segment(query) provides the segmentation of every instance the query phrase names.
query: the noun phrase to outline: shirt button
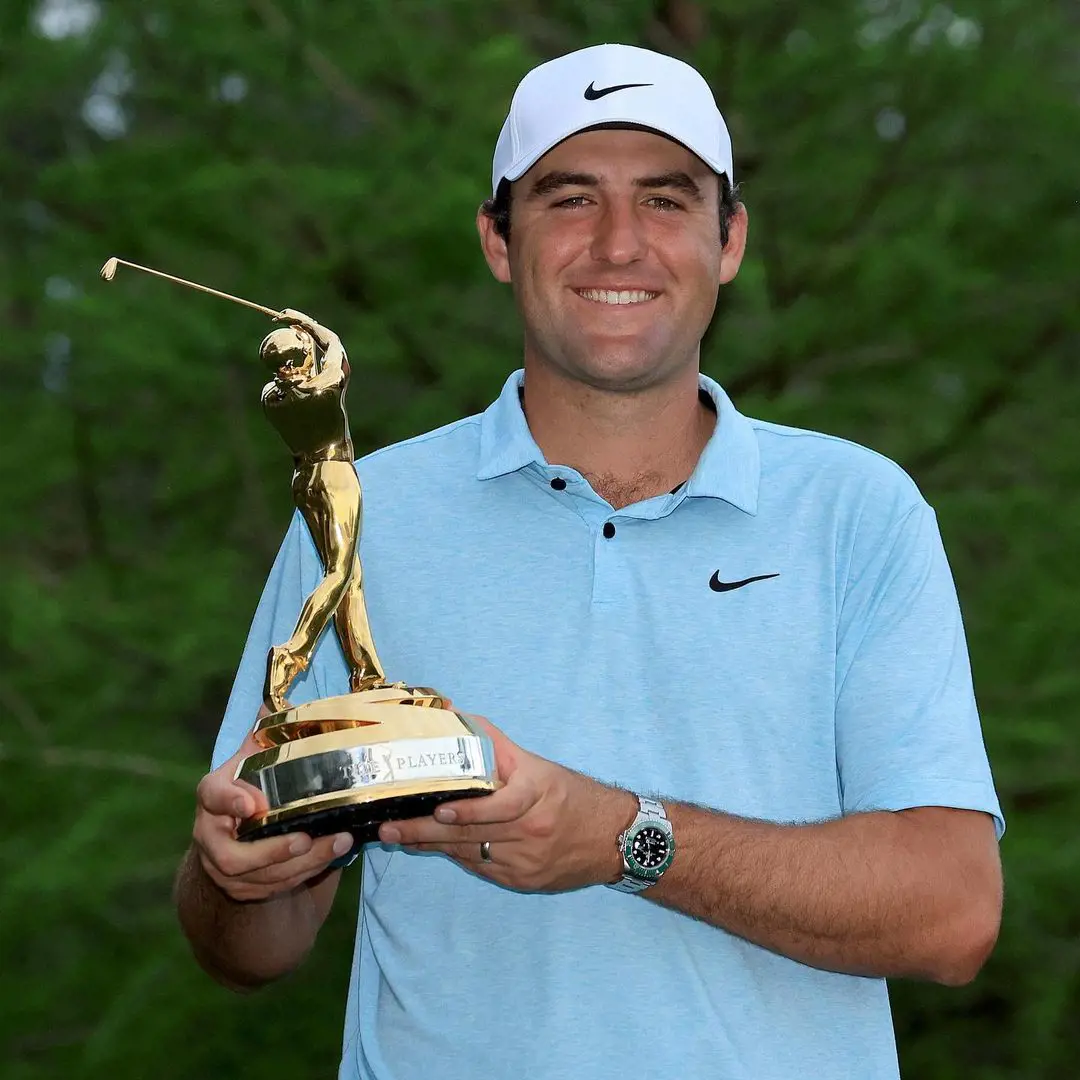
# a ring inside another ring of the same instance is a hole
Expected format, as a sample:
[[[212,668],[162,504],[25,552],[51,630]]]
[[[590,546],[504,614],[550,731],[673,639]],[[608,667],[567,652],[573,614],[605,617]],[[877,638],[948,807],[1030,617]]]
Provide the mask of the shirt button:
[[[616,533],[616,529],[613,523],[608,522],[603,525],[603,533],[604,537],[610,539],[614,537]]]
[[[565,480],[559,477],[557,477],[551,480],[550,485],[554,490],[561,491],[565,489],[567,485]]]

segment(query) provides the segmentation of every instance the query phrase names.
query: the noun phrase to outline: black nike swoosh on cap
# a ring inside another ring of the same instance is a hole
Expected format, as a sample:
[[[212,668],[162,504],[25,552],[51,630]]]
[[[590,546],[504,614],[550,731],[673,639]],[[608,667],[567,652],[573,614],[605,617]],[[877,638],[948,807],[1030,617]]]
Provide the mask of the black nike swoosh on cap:
[[[607,87],[597,90],[594,85],[594,82],[590,82],[589,86],[584,90],[584,98],[587,100],[597,100],[609,94],[622,90],[630,88],[651,86],[655,84],[620,84]]]
[[[754,582],[778,577],[779,573],[766,574],[754,576],[742,580],[731,582],[724,582],[719,579],[718,571],[715,571],[710,580],[709,585],[712,590],[718,592],[725,592],[734,590],[742,587]]]

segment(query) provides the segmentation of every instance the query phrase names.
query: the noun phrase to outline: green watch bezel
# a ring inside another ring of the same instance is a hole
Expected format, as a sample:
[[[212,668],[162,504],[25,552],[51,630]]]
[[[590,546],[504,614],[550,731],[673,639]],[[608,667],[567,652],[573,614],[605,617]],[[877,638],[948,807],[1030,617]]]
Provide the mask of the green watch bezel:
[[[625,831],[622,851],[625,871],[638,880],[656,882],[671,865],[675,852],[675,840],[670,822],[665,818],[652,817]],[[633,842],[639,832],[648,827],[656,827],[668,837],[668,851],[665,860],[656,868],[644,868],[633,856]]]

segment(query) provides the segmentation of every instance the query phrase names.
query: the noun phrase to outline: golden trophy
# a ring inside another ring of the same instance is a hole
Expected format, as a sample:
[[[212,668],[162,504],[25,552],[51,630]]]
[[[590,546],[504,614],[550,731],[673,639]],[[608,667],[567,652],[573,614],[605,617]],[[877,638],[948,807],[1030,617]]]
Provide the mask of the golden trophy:
[[[235,775],[263,792],[269,809],[240,823],[238,837],[249,840],[299,830],[315,836],[350,830],[358,845],[375,839],[381,822],[429,814],[442,801],[491,793],[498,786],[491,740],[466,716],[453,710],[446,696],[433,689],[387,682],[374,646],[366,610],[358,548],[362,519],[362,490],[356,471],[345,403],[350,365],[338,336],[297,310],[278,311],[146,267],[111,257],[100,272],[109,281],[120,264],[251,307],[287,324],[270,332],[262,342],[260,356],[273,375],[262,391],[262,408],[293,454],[292,494],[321,559],[324,575],[301,608],[291,638],[269,649],[263,695],[268,713],[255,724],[254,739],[263,749],[241,761]],[[317,643],[332,622],[350,670],[350,693],[293,707],[286,698],[291,684],[308,666]]]

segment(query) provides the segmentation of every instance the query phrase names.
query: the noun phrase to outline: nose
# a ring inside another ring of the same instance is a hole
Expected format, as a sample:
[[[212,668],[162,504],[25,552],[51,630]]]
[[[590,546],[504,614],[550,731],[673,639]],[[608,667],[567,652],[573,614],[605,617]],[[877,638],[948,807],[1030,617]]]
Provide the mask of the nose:
[[[626,265],[641,259],[647,250],[647,242],[643,223],[640,218],[636,201],[610,199],[604,207],[603,213],[598,216],[591,246],[591,255],[595,260],[618,265]]]

